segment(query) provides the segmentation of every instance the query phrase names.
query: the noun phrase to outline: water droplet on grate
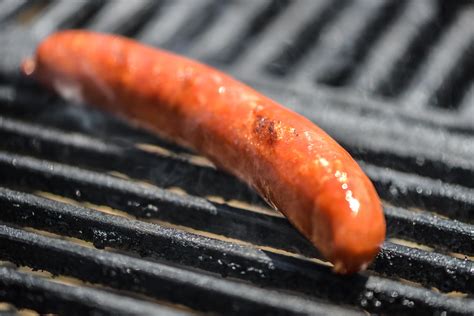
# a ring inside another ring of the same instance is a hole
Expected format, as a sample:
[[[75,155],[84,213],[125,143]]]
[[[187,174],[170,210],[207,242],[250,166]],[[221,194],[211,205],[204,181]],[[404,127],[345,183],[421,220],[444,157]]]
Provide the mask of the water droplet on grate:
[[[368,291],[364,293],[364,295],[367,299],[371,300],[373,298],[374,294],[372,291]]]

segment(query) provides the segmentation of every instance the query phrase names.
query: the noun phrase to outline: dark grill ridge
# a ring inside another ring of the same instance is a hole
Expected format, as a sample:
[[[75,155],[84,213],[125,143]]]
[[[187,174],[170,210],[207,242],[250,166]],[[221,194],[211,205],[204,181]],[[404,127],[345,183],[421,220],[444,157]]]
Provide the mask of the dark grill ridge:
[[[184,314],[205,312],[227,314],[348,314],[366,312],[377,314],[474,314],[474,225],[474,117],[472,68],[474,37],[472,1],[416,1],[235,0],[89,1],[4,1],[0,2],[0,261],[0,301],[44,313],[103,314]],[[335,276],[314,248],[277,213],[265,208],[263,201],[244,184],[197,158],[194,154],[93,109],[71,105],[18,75],[20,58],[30,55],[38,41],[53,31],[65,28],[84,28],[121,34],[205,61],[224,70],[311,119],[340,141],[358,160],[375,185],[384,202],[389,236],[375,262],[366,272],[350,277]]]

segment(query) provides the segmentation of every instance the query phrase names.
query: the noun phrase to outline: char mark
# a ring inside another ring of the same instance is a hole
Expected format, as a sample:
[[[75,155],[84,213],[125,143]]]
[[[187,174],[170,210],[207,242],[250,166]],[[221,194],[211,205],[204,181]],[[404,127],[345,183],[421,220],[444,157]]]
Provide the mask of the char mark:
[[[257,115],[254,124],[254,132],[258,139],[270,145],[274,145],[278,140],[278,133],[275,121],[261,115]]]

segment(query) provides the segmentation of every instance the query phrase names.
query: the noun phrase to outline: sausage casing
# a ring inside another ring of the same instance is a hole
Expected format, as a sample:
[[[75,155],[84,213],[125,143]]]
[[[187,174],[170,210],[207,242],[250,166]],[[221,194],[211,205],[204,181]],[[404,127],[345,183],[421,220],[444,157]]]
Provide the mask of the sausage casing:
[[[39,46],[34,57],[23,64],[23,71],[64,96],[98,106],[139,124],[144,127],[206,156],[219,167],[235,175],[255,188],[268,203],[284,214],[297,229],[307,237],[334,266],[336,273],[351,273],[363,269],[372,261],[385,237],[385,222],[379,198],[371,182],[351,156],[326,133],[304,117],[283,107],[274,101],[232,78],[203,64],[117,36],[81,31],[62,31],[47,38]]]

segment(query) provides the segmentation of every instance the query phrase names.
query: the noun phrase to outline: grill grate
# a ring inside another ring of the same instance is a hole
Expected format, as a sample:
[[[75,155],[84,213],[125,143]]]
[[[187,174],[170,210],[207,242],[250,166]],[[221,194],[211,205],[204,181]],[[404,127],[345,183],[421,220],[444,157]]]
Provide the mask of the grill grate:
[[[205,311],[212,305],[212,311],[227,312],[233,314],[251,312],[271,314],[301,313],[322,315],[324,311],[352,315],[351,310],[305,299],[268,290],[260,289],[228,280],[223,280],[207,275],[154,262],[139,259],[114,253],[104,253],[94,249],[78,246],[67,242],[4,226],[0,228],[0,240],[4,258],[39,269],[46,269],[53,273],[74,276],[93,283],[99,283],[119,289],[129,290],[161,299],[166,299],[172,302],[181,303]],[[168,246],[168,251],[174,251],[173,247]],[[54,257],[54,261],[49,260]]]
[[[466,0],[447,5],[444,1],[287,1],[280,0],[219,2],[214,0],[132,1],[5,1],[0,3],[0,39],[7,44],[0,47],[0,253],[0,260],[49,272],[59,279],[6,265],[0,268],[0,299],[21,308],[29,308],[40,312],[118,314],[170,314],[204,312],[232,314],[250,313],[277,314],[350,314],[364,310],[370,313],[470,314],[474,312],[473,216],[474,204],[474,149],[472,109],[472,12],[474,6]],[[19,59],[30,54],[38,41],[56,28],[78,27],[123,34],[197,58],[222,68],[311,119],[337,138],[360,162],[384,200],[389,239],[369,271],[350,277],[335,276],[309,243],[296,232],[281,215],[266,208],[260,198],[246,186],[192,153],[92,109],[72,106],[18,76]],[[437,24],[431,37],[420,41]]]
[[[377,307],[376,301],[382,302],[387,311],[400,309],[400,301],[420,301],[416,306],[420,311],[428,311],[432,308],[445,308],[457,299],[447,299],[436,293],[372,276],[368,278],[361,275],[346,279],[328,273],[328,268],[315,266],[307,261],[252,248],[224,242],[186,233],[175,229],[165,228],[157,229],[157,226],[89,210],[60,203],[29,195],[2,189],[2,208],[6,199],[6,213],[11,212],[1,220],[27,221],[26,226],[32,225],[50,231],[100,243],[99,247],[112,247],[137,252],[148,257],[160,258],[242,279],[248,280],[259,285],[270,285],[277,288],[297,289],[311,295],[322,296],[328,299],[342,302],[364,304],[363,301],[370,297],[375,306],[366,306],[369,310]],[[55,273],[79,273],[82,269],[70,268],[70,272],[60,271]],[[18,256],[14,248],[3,256]],[[458,306],[457,311],[464,311],[471,306]],[[325,284],[329,288],[318,288],[317,284]],[[396,247],[391,246],[393,256],[397,252]],[[50,270],[53,263],[44,263]],[[424,296],[428,296],[430,300],[420,300]],[[16,216],[19,209],[23,215]],[[34,264],[35,260],[24,258]],[[48,240],[47,245],[51,244],[54,240]],[[28,252],[23,251],[24,256],[28,256]],[[68,268],[70,265],[60,265]]]
[[[112,313],[118,314],[163,315],[185,315],[188,313],[182,312],[177,312],[168,308],[147,303],[130,298],[88,288],[82,288],[64,285],[49,281],[10,269],[6,268],[0,268],[0,296],[1,298],[14,303],[16,302],[29,308],[45,310],[45,306],[56,306],[65,313],[74,314],[87,314],[106,315]],[[54,312],[58,309],[52,309],[48,311]]]

